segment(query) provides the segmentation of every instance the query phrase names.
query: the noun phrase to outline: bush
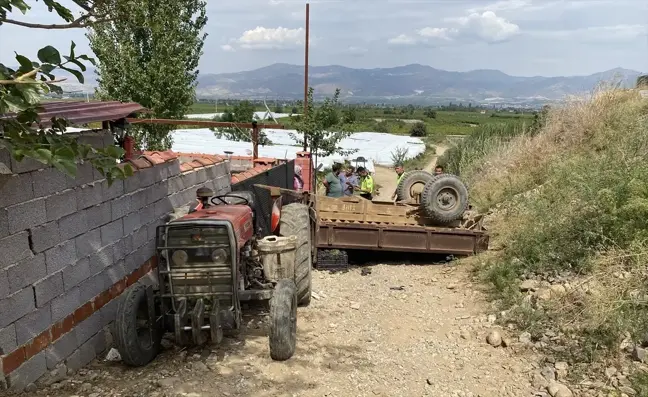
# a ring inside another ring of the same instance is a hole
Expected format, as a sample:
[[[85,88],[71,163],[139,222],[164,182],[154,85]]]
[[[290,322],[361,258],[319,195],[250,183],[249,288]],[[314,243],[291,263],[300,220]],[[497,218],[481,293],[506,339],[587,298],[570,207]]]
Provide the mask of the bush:
[[[416,123],[411,127],[410,132],[410,136],[415,137],[423,137],[427,136],[427,126],[423,123],[418,122],[420,123]]]

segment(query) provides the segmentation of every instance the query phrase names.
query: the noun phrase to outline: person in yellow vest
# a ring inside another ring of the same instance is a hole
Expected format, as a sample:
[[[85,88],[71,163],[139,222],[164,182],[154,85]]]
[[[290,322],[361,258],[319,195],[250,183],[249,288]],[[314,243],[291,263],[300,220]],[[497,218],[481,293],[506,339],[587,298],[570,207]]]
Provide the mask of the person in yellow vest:
[[[360,186],[358,187],[360,192],[360,196],[368,200],[372,200],[374,191],[374,182],[372,177],[367,171],[364,167],[358,167],[357,171],[360,178]]]
[[[404,168],[401,164],[397,164],[395,168],[395,169],[397,176],[396,188],[392,196],[392,200],[394,200],[397,198],[397,194],[398,186],[400,183],[404,175]]]

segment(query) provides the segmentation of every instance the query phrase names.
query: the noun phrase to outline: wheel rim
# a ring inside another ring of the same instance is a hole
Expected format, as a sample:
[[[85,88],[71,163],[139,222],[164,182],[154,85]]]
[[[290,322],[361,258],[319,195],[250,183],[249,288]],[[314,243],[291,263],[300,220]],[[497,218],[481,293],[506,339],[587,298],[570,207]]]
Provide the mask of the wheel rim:
[[[424,189],[425,183],[423,182],[415,182],[410,186],[409,191],[410,197],[416,199],[420,199],[422,193]]]
[[[456,208],[459,204],[459,194],[457,190],[453,188],[448,187],[441,189],[437,195],[436,199],[438,207],[443,211],[450,211]]]
[[[142,348],[147,349],[152,346],[153,342],[151,335],[151,331],[152,327],[150,323],[149,318],[148,307],[145,299],[144,301],[140,302],[137,309],[136,320],[136,331],[139,344]]]

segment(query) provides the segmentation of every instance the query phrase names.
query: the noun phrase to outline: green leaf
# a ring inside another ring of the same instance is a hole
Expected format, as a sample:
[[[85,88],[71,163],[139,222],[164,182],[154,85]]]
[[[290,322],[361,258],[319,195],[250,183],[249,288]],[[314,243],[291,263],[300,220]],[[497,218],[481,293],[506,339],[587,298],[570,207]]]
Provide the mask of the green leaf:
[[[124,167],[124,173],[126,177],[132,177],[134,174],[134,170],[131,164],[126,164]]]
[[[21,67],[21,69],[23,69],[27,72],[33,70],[33,66],[31,60],[24,56],[16,53],[16,55],[15,59],[20,63]]]
[[[77,167],[76,162],[65,159],[56,159],[58,160],[53,162],[54,167],[58,169],[60,171],[74,177],[77,173]]]
[[[52,160],[52,154],[50,150],[42,148],[40,148],[35,150],[36,157],[35,155],[34,157],[35,159],[40,161],[46,164],[50,163]]]
[[[84,82],[84,77],[82,73],[80,71],[69,68],[62,66],[61,65],[61,69],[65,70],[70,73],[74,75],[77,79],[79,83],[83,84]]]
[[[70,58],[73,59],[75,58],[75,55],[74,50],[76,46],[75,42],[73,41],[71,42],[70,53]]]
[[[44,63],[48,63],[58,65],[61,63],[61,57],[59,51],[55,48],[51,46],[47,46],[40,49],[37,54],[40,61]]]

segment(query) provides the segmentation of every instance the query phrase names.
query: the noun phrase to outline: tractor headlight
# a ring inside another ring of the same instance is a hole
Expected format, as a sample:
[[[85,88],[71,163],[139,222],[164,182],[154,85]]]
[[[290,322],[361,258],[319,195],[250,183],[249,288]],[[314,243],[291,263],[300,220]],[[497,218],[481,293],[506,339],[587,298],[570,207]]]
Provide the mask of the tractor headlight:
[[[177,250],[173,252],[172,257],[172,261],[175,265],[180,266],[186,265],[188,261],[188,255],[186,251],[182,250]]]
[[[216,263],[225,263],[227,259],[227,253],[225,249],[221,248],[217,249],[212,252],[211,257],[212,261]]]

